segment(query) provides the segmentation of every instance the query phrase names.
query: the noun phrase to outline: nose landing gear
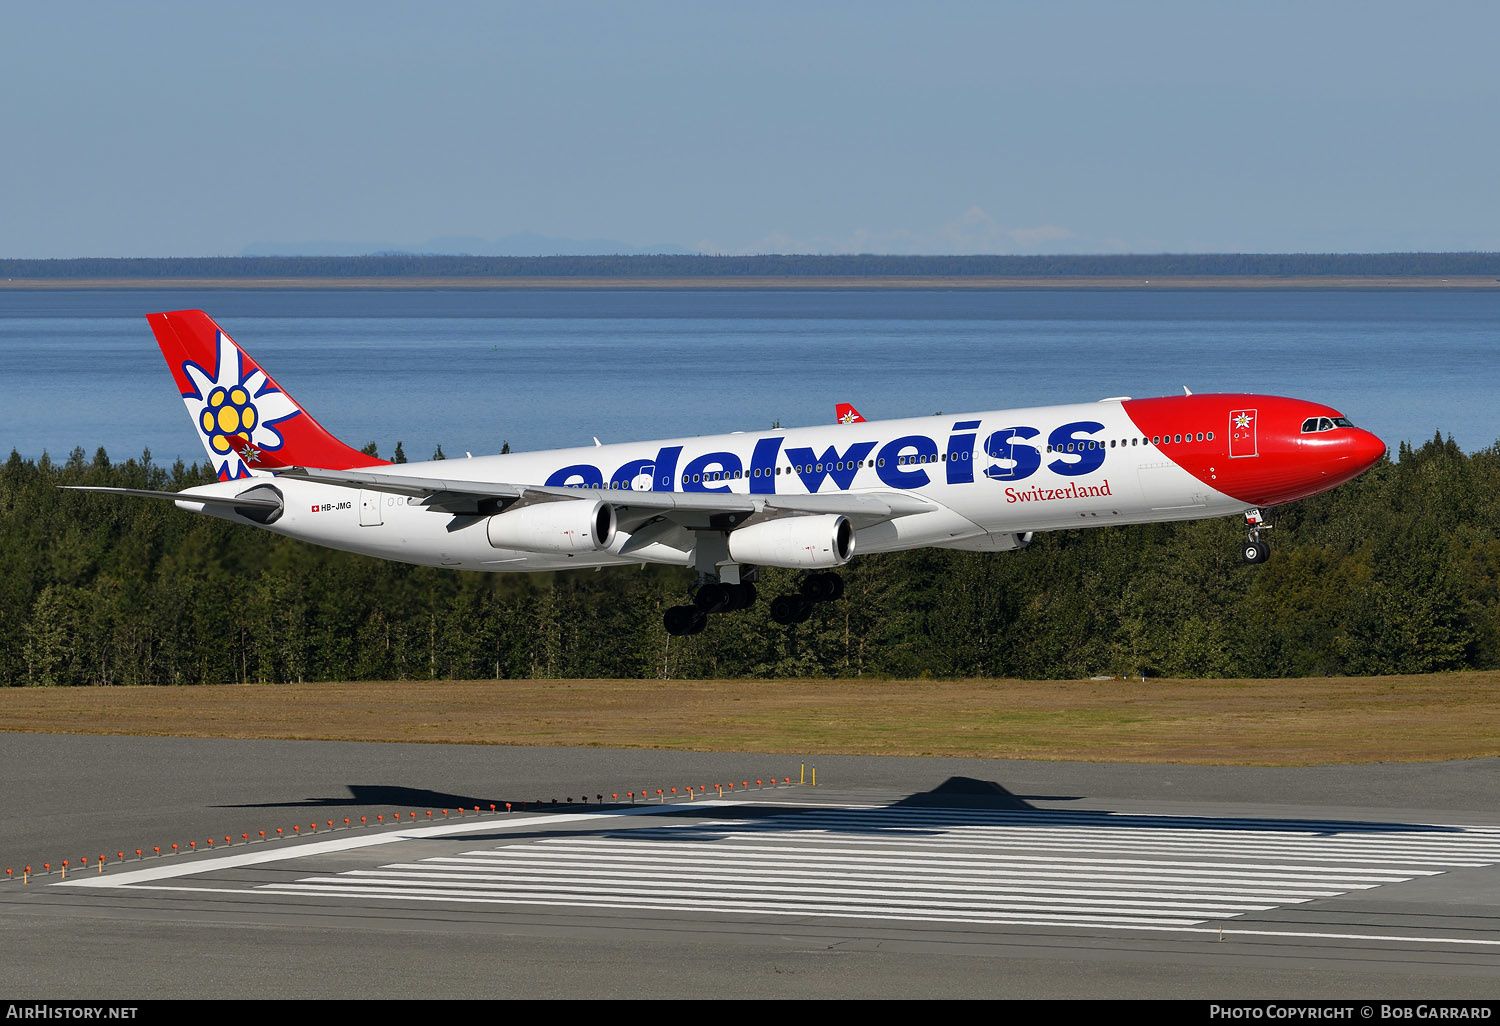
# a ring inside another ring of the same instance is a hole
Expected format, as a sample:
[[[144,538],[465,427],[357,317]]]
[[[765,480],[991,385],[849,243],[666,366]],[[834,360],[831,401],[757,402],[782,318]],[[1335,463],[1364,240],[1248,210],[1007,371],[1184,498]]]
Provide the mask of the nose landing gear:
[[[1269,544],[1261,538],[1261,531],[1272,529],[1273,525],[1264,522],[1264,518],[1259,509],[1252,509],[1245,512],[1245,520],[1248,530],[1248,539],[1242,546],[1241,555],[1244,562],[1248,564],[1263,563],[1269,558]]]

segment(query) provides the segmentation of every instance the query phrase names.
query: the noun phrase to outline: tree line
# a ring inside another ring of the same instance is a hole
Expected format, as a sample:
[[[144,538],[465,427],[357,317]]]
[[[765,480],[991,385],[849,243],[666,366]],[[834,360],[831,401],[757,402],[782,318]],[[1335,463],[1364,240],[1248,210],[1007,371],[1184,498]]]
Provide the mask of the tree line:
[[[1239,562],[1239,518],[1043,533],[1019,553],[985,554],[932,549],[858,557],[845,569],[846,598],[818,606],[808,623],[786,628],[770,621],[766,599],[795,585],[791,571],[763,570],[758,605],[747,611],[716,616],[699,636],[668,638],[661,611],[685,599],[692,575],[684,569],[651,566],[540,574],[482,574],[409,566],[305,545],[252,528],[180,511],[167,502],[64,491],[64,483],[175,490],[211,480],[207,465],[157,466],[147,453],[120,463],[76,449],[63,463],[12,456],[0,469],[0,681],[8,686],[571,677],[968,677],[1076,678],[1097,673],[1181,677],[1266,677],[1406,673],[1500,667],[1500,444],[1469,455],[1441,435],[1329,493],[1275,510],[1271,560],[1255,567]]]
[[[83,279],[430,278],[586,277],[732,279],[758,277],[1160,277],[1183,276],[1287,277],[1397,276],[1402,277],[1500,277],[1500,253],[1271,254],[1180,254],[911,256],[895,255],[818,255],[776,254],[740,256],[689,254],[520,257],[402,254],[332,257],[272,257],[0,259],[0,277],[18,281]]]

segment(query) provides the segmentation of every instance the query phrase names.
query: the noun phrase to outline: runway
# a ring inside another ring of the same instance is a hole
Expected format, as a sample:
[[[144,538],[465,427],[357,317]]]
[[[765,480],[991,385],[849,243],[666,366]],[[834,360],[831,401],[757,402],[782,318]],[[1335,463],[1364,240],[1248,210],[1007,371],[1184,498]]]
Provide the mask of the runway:
[[[121,860],[1,889],[0,943],[17,955],[0,968],[0,991],[17,997],[510,996],[838,997],[1493,998],[1500,996],[1500,818],[1488,808],[1494,762],[1285,771],[936,760],[822,759],[818,786],[745,787],[729,766],[783,764],[795,781],[801,757],[372,745],[284,745],[3,735],[6,771],[65,756],[84,766],[93,741],[141,767],[191,764],[195,774],[115,778],[123,817],[295,817],[312,836],[262,841],[249,829],[212,851]],[[410,773],[416,785],[450,783],[486,762],[512,781],[526,772],[590,772],[608,799],[617,779],[732,779],[737,789],[664,802],[607,802],[574,785],[592,804],[551,805],[542,778],[511,785],[512,808],[445,787],[413,786],[405,794],[455,798],[444,811],[410,802],[392,828],[393,803],[357,805],[365,773]],[[211,793],[214,775],[232,765],[262,769],[221,780],[227,790],[270,788],[263,804],[193,808],[192,793]],[[1342,792],[1365,777],[1368,804],[1321,806],[1298,792]],[[37,802],[32,811],[56,830],[79,829],[72,819]],[[18,841],[15,818],[0,828],[0,853]],[[296,787],[327,797],[287,801]],[[130,808],[129,793],[157,809]]]

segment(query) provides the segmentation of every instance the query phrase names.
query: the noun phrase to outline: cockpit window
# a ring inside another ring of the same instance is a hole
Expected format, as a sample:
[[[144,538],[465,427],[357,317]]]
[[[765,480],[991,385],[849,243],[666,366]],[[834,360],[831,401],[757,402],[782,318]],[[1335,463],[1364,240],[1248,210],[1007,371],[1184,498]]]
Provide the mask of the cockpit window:
[[[1301,426],[1301,433],[1325,432],[1339,428],[1350,428],[1355,427],[1347,417],[1338,416],[1333,418],[1325,417],[1314,417],[1306,419]]]

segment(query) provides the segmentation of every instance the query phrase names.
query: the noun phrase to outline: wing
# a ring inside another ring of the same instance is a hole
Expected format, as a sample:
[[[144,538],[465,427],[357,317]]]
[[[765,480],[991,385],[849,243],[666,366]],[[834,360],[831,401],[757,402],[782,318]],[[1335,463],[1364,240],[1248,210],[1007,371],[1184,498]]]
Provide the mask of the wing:
[[[721,533],[746,527],[755,522],[782,518],[836,514],[845,517],[856,529],[943,508],[938,504],[906,491],[881,491],[800,495],[662,492],[473,481],[419,477],[365,469],[349,470],[291,467],[271,477],[259,476],[246,482],[251,487],[238,494],[198,494],[195,488],[176,493],[138,489],[72,486],[77,490],[129,495],[216,506],[267,526],[281,519],[284,497],[270,482],[285,478],[406,496],[409,503],[449,517],[445,530],[461,530],[488,516],[531,505],[572,500],[602,501],[613,507],[616,528],[624,537],[612,553],[647,562],[681,562],[706,541],[704,532]]]
[[[323,483],[402,494],[439,513],[470,514],[499,511],[517,504],[572,499],[599,499],[614,505],[621,528],[629,531],[652,520],[665,519],[689,529],[709,529],[717,516],[733,517],[739,523],[753,515],[843,514],[858,528],[939,508],[937,504],[908,492],[890,491],[801,495],[663,492],[485,482],[416,477],[369,471],[340,471],[301,467],[284,470],[278,476],[296,477]]]

